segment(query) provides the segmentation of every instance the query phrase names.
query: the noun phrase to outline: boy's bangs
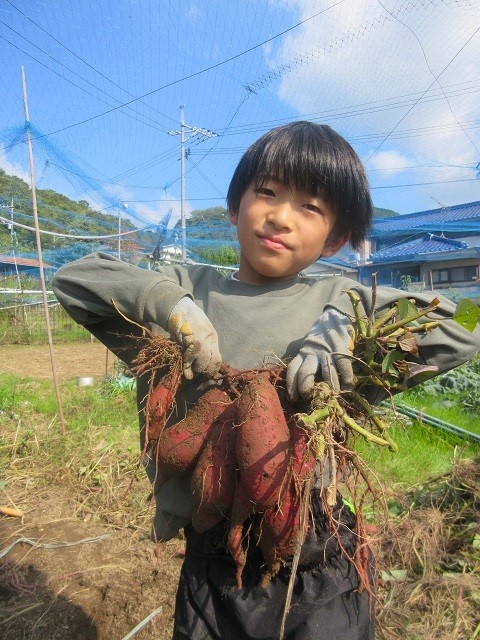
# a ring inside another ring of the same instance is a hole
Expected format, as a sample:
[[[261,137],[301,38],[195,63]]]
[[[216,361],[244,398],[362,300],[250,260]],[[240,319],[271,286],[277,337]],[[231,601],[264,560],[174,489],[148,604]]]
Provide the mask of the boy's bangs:
[[[255,182],[257,186],[269,179],[277,179],[293,189],[329,198],[329,191],[328,168],[325,162],[325,154],[320,152],[318,143],[312,144],[313,140],[299,132],[294,136],[282,136],[269,142],[262,151],[258,161]]]

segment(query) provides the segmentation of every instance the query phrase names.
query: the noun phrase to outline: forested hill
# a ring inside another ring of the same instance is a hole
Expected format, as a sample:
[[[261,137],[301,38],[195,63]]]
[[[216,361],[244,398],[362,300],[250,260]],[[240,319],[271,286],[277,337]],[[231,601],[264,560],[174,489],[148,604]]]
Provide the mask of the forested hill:
[[[61,234],[90,235],[103,235],[114,234],[118,227],[118,211],[115,215],[103,213],[92,208],[86,200],[75,201],[51,189],[36,189],[38,219],[41,229]],[[27,226],[32,226],[32,197],[30,185],[19,177],[8,175],[0,168],[0,215],[4,218],[9,218],[13,215],[14,221]],[[27,251],[34,243],[31,231],[16,228],[16,241],[18,248]],[[10,227],[4,222],[0,227],[0,253],[8,249],[11,241]],[[62,239],[54,239],[53,236],[44,235],[41,242],[45,248],[62,246]],[[122,216],[121,222],[123,231],[136,228],[130,220]]]

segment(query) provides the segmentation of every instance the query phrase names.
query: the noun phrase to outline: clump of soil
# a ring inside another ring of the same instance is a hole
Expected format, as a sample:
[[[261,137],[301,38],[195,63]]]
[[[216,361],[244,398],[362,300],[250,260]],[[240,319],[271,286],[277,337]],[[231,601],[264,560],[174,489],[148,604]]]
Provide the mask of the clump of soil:
[[[171,637],[175,596],[184,547],[180,536],[160,547],[153,544],[143,522],[145,514],[130,514],[131,523],[122,526],[102,522],[102,518],[85,513],[81,504],[88,499],[88,491],[73,498],[71,488],[51,483],[42,490],[33,489],[28,497],[17,495],[24,512],[23,519],[0,516],[0,537],[2,544],[0,563],[0,636],[5,640],[31,639],[42,640],[120,640],[148,615],[157,610],[157,615],[134,638],[164,640]],[[9,493],[9,498],[16,498],[15,493]]]

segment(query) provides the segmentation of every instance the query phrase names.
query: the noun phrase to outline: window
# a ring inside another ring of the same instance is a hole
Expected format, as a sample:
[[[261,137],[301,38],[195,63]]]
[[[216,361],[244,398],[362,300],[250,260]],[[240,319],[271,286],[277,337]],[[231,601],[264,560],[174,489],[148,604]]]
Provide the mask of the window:
[[[432,270],[432,280],[434,284],[437,284],[450,282],[449,276],[450,276],[449,270],[445,269],[446,270]]]
[[[460,267],[456,267],[448,269],[440,269],[432,270],[432,282],[435,284],[442,284],[458,282],[476,281],[478,279],[479,269],[478,265],[470,265],[472,266]]]
[[[478,280],[479,276],[479,269],[478,265],[473,265],[471,266],[465,267],[465,274],[464,279],[467,280]]]

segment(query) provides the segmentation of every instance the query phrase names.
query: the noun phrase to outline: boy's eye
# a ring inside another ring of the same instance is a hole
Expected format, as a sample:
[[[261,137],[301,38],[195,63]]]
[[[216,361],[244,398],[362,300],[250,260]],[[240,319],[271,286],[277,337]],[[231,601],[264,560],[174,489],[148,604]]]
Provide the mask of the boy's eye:
[[[308,210],[316,213],[320,213],[323,211],[318,206],[312,203],[307,203],[302,206]]]
[[[257,194],[260,194],[270,196],[275,196],[275,192],[271,189],[266,187],[260,187],[256,189]]]

